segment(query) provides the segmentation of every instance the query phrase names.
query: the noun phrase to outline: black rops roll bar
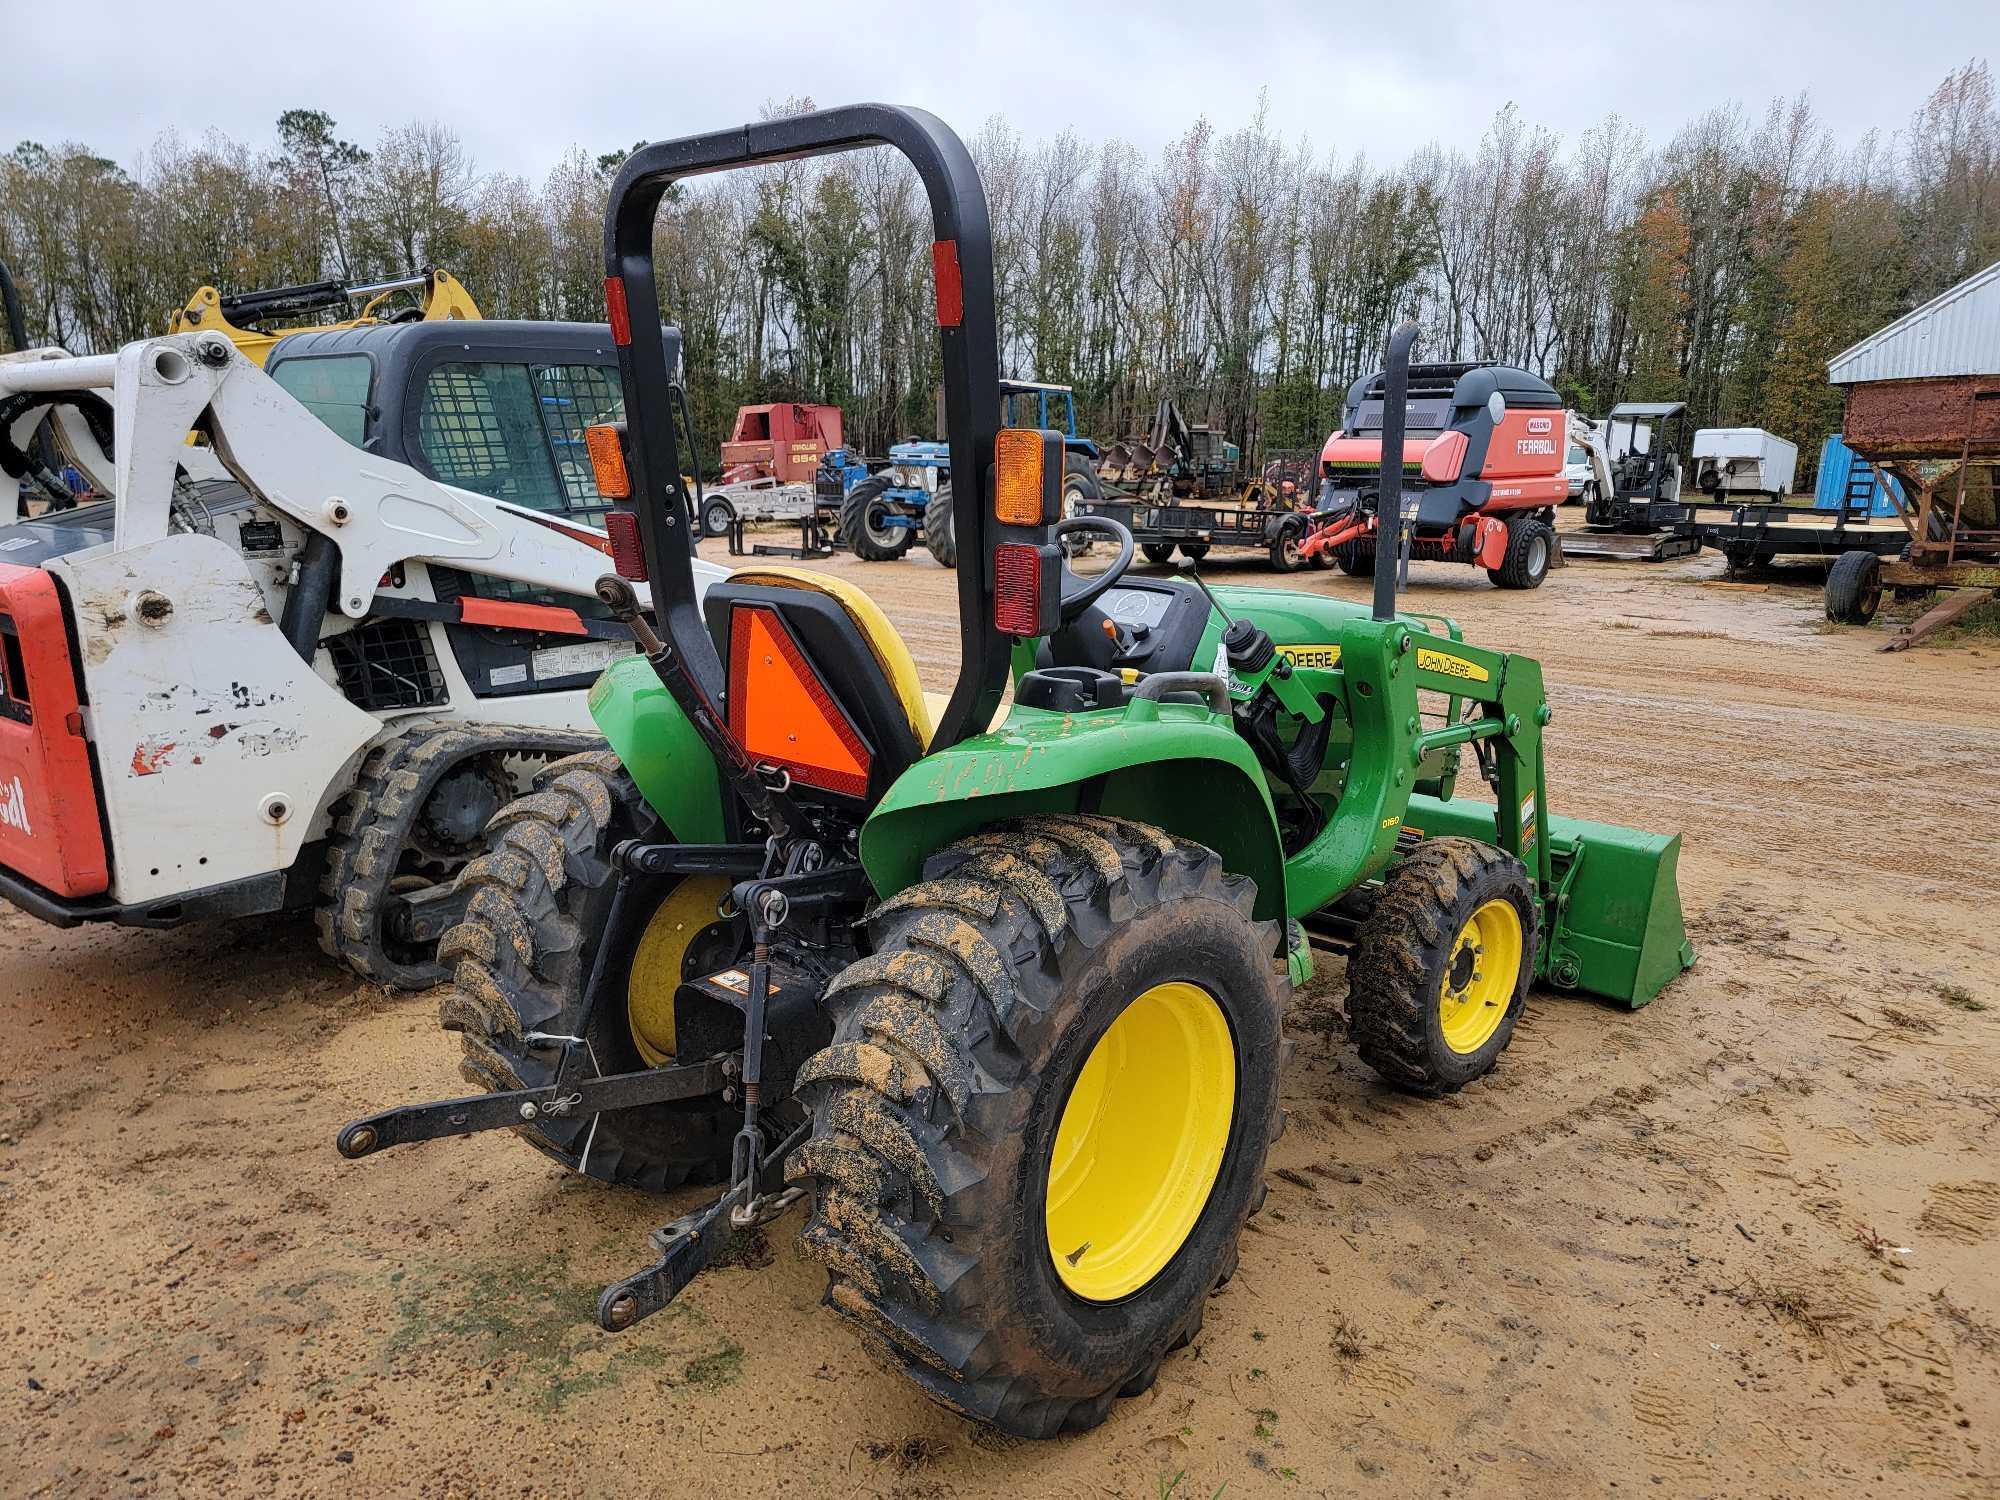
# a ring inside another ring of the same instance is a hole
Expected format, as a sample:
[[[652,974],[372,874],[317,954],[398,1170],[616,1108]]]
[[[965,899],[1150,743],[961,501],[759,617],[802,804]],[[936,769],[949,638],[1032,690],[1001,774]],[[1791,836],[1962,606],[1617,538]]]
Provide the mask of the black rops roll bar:
[[[713,703],[722,700],[724,673],[696,601],[689,547],[678,531],[688,520],[678,498],[682,462],[675,439],[653,261],[655,219],[663,195],[680,178],[882,145],[898,149],[917,169],[931,205],[945,407],[959,551],[960,674],[932,744],[943,747],[985,729],[997,708],[1008,670],[1010,642],[993,627],[991,535],[984,495],[999,425],[998,365],[990,225],[984,191],[970,155],[954,131],[926,111],[865,103],[742,126],[725,131],[647,145],[625,160],[610,189],[605,234],[607,289],[614,329],[630,328],[619,346],[633,492],[655,612],[668,643]]]
[[[1402,562],[1405,527],[1402,511],[1403,456],[1410,354],[1418,331],[1415,321],[1405,321],[1391,333],[1384,368],[1380,474],[1378,488],[1373,618],[1379,621],[1394,619],[1398,569]]]

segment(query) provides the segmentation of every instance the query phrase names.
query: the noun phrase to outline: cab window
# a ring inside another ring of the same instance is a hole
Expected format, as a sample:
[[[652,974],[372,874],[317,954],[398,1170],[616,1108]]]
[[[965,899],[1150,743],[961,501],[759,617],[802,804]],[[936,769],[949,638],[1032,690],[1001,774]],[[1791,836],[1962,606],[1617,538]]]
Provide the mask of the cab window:
[[[449,362],[434,367],[425,380],[418,413],[418,441],[421,452],[439,479],[497,499],[544,511],[589,512],[608,508],[596,489],[584,442],[584,428],[615,414],[620,392],[609,371],[593,366],[534,366],[513,363]]]
[[[365,441],[373,365],[366,355],[304,356],[282,361],[270,372],[272,379],[340,437],[358,447]]]

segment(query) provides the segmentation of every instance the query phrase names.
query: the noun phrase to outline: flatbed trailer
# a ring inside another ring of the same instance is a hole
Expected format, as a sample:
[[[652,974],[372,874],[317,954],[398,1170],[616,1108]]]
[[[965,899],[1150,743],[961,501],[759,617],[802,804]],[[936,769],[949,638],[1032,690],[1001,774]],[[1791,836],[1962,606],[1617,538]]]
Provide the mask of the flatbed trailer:
[[[1176,500],[1156,501],[1114,490],[1099,500],[1078,502],[1074,514],[1112,519],[1130,530],[1145,558],[1157,564],[1165,563],[1175,550],[1197,560],[1214,548],[1251,548],[1264,551],[1274,567],[1287,572],[1332,562],[1310,563],[1297,553],[1310,527],[1310,512],[1298,509],[1192,504]]]
[[[1722,552],[1732,570],[1743,571],[1786,557],[1813,557],[1830,561],[1845,551],[1865,550],[1884,557],[1899,556],[1910,538],[1900,521],[1872,518],[1868,503],[1850,504],[1836,510],[1772,502],[1738,502],[1718,499],[1684,502],[1692,531],[1702,545]]]

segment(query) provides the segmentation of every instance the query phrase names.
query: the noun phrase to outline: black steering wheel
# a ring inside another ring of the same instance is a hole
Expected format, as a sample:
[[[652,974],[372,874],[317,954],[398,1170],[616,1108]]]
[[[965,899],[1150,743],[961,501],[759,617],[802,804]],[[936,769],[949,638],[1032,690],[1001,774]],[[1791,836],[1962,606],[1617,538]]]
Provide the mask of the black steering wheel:
[[[1135,550],[1134,538],[1128,528],[1120,522],[1103,516],[1083,516],[1060,520],[1053,529],[1056,539],[1082,532],[1101,532],[1118,543],[1118,554],[1102,573],[1090,578],[1082,578],[1071,570],[1066,551],[1061,566],[1062,589],[1059,618],[1065,625],[1073,621],[1121,578],[1132,562]]]

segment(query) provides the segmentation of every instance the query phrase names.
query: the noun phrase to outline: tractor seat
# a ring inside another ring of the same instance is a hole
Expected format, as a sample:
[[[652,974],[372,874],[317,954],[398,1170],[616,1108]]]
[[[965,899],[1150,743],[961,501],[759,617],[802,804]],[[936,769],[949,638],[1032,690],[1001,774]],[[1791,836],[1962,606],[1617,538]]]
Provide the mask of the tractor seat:
[[[926,750],[932,734],[931,712],[907,646],[881,609],[860,588],[845,580],[797,568],[753,565],[708,589],[703,612],[726,671],[730,728],[756,758],[783,766],[799,784],[836,796],[871,801]]]

